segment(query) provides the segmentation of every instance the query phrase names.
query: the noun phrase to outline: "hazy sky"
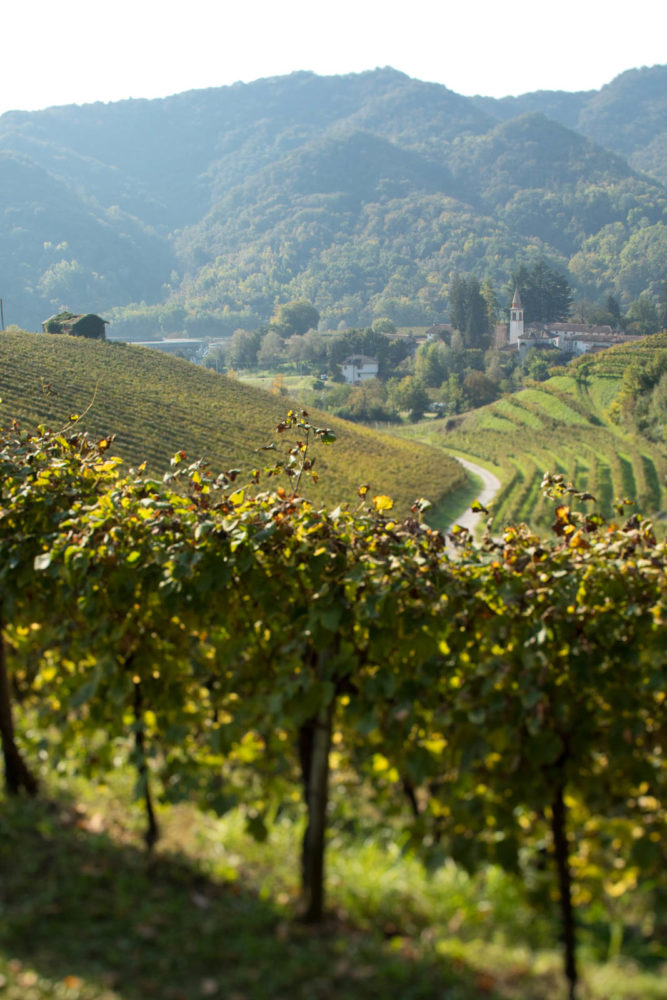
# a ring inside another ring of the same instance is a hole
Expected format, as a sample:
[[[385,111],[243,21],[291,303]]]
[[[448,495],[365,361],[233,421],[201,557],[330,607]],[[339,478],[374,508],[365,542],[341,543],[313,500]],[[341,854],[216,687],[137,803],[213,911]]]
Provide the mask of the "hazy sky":
[[[667,62],[667,4],[658,0],[552,0],[546,4],[530,0],[355,0],[115,0],[98,4],[92,0],[16,0],[3,6],[0,58],[0,113],[10,109],[31,110],[59,104],[164,96],[195,88],[210,87],[309,69],[319,74],[338,74],[390,66],[423,80],[438,82],[459,93],[501,96],[541,89],[585,90],[598,88],[628,68]]]

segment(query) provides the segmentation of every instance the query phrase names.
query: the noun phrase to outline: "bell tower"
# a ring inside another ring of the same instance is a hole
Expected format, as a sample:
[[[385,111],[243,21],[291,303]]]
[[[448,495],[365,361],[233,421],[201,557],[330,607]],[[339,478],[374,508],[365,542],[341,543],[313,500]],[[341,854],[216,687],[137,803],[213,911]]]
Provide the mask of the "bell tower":
[[[520,336],[523,336],[524,330],[524,313],[518,288],[516,286],[510,311],[509,340],[509,344],[516,344]]]

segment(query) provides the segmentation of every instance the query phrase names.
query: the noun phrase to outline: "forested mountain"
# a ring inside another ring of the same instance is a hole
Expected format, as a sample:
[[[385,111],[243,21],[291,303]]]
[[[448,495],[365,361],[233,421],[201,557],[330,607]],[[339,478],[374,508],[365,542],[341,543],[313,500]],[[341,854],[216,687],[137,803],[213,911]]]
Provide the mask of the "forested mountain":
[[[527,111],[539,111],[555,121],[575,130],[625,157],[635,169],[642,171],[667,184],[667,76],[667,65],[628,70],[597,91],[571,93],[560,91],[540,91],[520,96],[498,99],[482,97],[472,98],[476,108],[503,120],[507,120]]]
[[[59,307],[102,313],[114,321],[113,333],[227,333],[267,321],[278,301],[311,299],[328,325],[366,323],[383,314],[405,325],[445,318],[449,280],[459,271],[490,278],[500,289],[519,263],[542,257],[567,272],[577,294],[595,299],[613,293],[626,301],[659,288],[667,259],[667,198],[659,153],[667,137],[666,66],[623,74],[601,91],[582,94],[539,93],[501,100],[462,97],[439,85],[422,83],[388,68],[340,77],[318,77],[310,72],[161,98],[7,113],[0,117],[0,289],[7,321],[33,328]]]

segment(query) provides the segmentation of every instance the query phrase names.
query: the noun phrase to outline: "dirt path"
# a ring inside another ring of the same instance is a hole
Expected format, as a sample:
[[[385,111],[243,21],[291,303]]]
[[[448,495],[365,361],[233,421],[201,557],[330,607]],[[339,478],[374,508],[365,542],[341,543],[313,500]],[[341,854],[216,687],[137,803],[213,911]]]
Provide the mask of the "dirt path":
[[[491,502],[501,487],[501,482],[495,475],[486,469],[466,459],[453,455],[456,460],[470,472],[482,479],[482,487],[476,498],[485,506]],[[473,533],[480,523],[480,514],[473,512],[469,507],[457,518],[454,523],[466,528]]]

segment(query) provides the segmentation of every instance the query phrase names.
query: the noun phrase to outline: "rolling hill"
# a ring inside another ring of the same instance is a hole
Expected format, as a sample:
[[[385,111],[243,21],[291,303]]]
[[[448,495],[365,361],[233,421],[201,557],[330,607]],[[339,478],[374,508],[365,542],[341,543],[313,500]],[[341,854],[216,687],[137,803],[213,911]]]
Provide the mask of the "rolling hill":
[[[546,527],[553,519],[553,504],[543,499],[539,486],[544,472],[561,473],[580,490],[588,490],[597,498],[599,508],[606,517],[614,516],[614,501],[624,498],[632,499],[643,514],[655,518],[664,533],[667,514],[667,447],[665,443],[666,411],[662,402],[651,441],[636,428],[646,421],[640,391],[647,391],[667,377],[667,334],[659,334],[636,345],[623,345],[586,357],[544,382],[536,383],[482,408],[444,422],[430,421],[405,429],[401,433],[446,449],[493,469],[504,484],[493,504],[494,526],[523,521],[537,527]]]
[[[175,452],[184,449],[191,460],[206,457],[214,470],[263,468],[271,463],[273,454],[257,450],[277,438],[273,431],[290,406],[289,401],[184,361],[142,347],[63,336],[5,333],[0,335],[0,418],[4,424],[15,418],[27,429],[41,422],[54,429],[67,425],[70,414],[91,408],[82,419],[82,427],[101,437],[115,432],[114,451],[132,466],[147,460],[149,475],[162,476]],[[314,454],[321,480],[307,492],[316,501],[357,503],[357,486],[368,481],[373,492],[391,495],[403,515],[417,496],[426,496],[436,505],[466,483],[460,465],[435,450],[392,438],[321,414],[321,425],[333,427],[338,439],[333,446],[315,446]]]
[[[663,66],[622,75],[600,91],[578,95],[536,94],[502,101],[462,97],[439,85],[423,83],[388,68],[335,78],[304,73],[168,97],[10,113],[0,116],[0,273],[7,322],[33,329],[59,307],[100,313],[114,321],[114,336],[128,336],[170,332],[223,335],[267,321],[277,302],[304,297],[314,302],[328,326],[363,324],[386,314],[400,325],[430,323],[446,315],[448,283],[455,272],[473,272],[503,286],[518,263],[541,256],[568,273],[577,293],[597,300],[612,292],[626,302],[661,285],[667,253],[667,199],[661,167],[667,124]]]

